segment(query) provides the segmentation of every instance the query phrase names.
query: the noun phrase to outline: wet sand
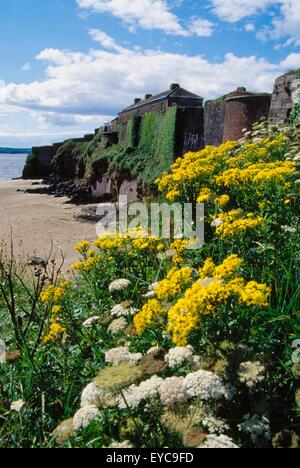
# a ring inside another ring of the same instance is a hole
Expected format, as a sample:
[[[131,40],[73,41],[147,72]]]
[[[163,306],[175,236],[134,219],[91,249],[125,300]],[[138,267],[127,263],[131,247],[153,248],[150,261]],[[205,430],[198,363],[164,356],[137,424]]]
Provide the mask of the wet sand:
[[[6,181],[0,180],[0,241],[9,242],[12,230],[16,254],[24,252],[25,256],[36,256],[47,258],[51,250],[51,244],[56,252],[61,250],[66,258],[64,268],[66,272],[72,263],[78,259],[78,255],[73,248],[74,244],[84,239],[94,241],[96,237],[96,223],[80,222],[73,217],[81,214],[88,208],[97,205],[79,206],[67,204],[68,198],[58,198],[44,194],[29,194],[22,191],[29,189],[41,188],[32,185],[33,181]]]

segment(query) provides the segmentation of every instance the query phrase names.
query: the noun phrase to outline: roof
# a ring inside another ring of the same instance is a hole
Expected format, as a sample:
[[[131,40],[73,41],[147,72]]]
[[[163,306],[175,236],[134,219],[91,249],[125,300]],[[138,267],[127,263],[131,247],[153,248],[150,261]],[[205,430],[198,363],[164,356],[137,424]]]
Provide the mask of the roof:
[[[147,99],[142,100],[135,104],[133,104],[126,108],[121,111],[120,114],[127,112],[131,110],[137,109],[155,102],[165,100],[169,98],[184,99],[189,99],[198,100],[202,102],[203,98],[182,88],[179,86],[174,89],[170,89],[166,91],[153,96]]]

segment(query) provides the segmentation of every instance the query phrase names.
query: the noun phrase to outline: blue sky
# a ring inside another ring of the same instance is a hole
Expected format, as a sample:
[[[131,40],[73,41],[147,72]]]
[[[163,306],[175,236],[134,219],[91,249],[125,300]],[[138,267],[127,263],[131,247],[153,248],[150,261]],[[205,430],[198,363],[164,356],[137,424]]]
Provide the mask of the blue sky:
[[[41,0],[1,0],[0,61],[0,146],[27,146],[45,144],[91,131],[113,116],[136,97],[164,90],[174,81],[206,98],[215,97],[242,85],[254,90],[271,91],[274,78],[287,70],[300,67],[300,0]]]

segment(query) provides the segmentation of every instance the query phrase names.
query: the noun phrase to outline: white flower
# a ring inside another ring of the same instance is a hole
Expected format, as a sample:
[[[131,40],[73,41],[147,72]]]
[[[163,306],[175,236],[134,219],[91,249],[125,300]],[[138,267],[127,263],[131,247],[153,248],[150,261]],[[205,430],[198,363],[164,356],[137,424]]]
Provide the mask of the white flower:
[[[111,444],[108,448],[111,449],[130,449],[134,448],[130,441],[125,441],[121,442],[115,442]]]
[[[98,408],[104,408],[111,407],[116,405],[116,400],[112,394],[106,391],[95,386],[93,382],[89,384],[83,391],[81,397],[81,408],[89,406],[94,406]]]
[[[91,405],[89,406],[85,406],[78,411],[77,412],[74,416],[73,421],[74,430],[77,431],[87,428],[91,422],[97,418],[99,414],[99,409],[95,406]]]
[[[101,318],[99,316],[95,316],[93,317],[92,317],[86,320],[82,325],[84,328],[90,328],[94,325],[98,324],[100,322]]]
[[[211,372],[200,370],[193,373],[188,374],[185,378],[185,385],[188,393],[193,397],[199,397],[203,400],[208,400],[212,399],[216,400],[224,398],[224,397],[228,399],[229,397],[228,391],[219,377]]]
[[[165,360],[168,364],[170,368],[173,368],[178,366],[186,362],[189,363],[191,362],[193,355],[194,352],[192,346],[189,345],[185,347],[176,347],[170,350],[166,356],[165,355]]]
[[[111,315],[115,317],[127,317],[135,315],[137,311],[136,309],[132,308],[131,307],[127,308],[122,304],[118,304],[111,309]]]
[[[156,295],[155,291],[150,291],[142,296],[144,297],[142,298],[147,299],[151,299],[156,297]]]
[[[105,358],[105,362],[109,364],[117,365],[123,362],[136,362],[142,359],[142,357],[143,357],[141,353],[130,353],[129,348],[127,347],[116,347],[118,348],[113,348],[107,352],[106,351]]]
[[[218,228],[219,227],[223,224],[223,220],[220,218],[216,218],[216,220],[215,218],[211,224],[212,227],[214,227]]]
[[[228,424],[223,420],[219,419],[212,415],[207,414],[202,420],[202,425],[208,430],[210,434],[221,435],[230,430],[230,428]]]
[[[166,379],[162,384],[159,390],[160,398],[162,403],[167,406],[171,406],[179,402],[183,402],[187,401],[190,397],[186,389],[185,382],[185,377],[178,377],[174,376]]]
[[[159,282],[155,282],[153,283],[149,286],[149,290],[150,292],[153,291],[155,292],[156,289],[159,284]]]
[[[289,226],[281,226],[281,228],[284,232],[289,233],[296,233],[297,231],[297,229],[293,227]]]
[[[0,363],[5,363],[6,361],[6,345],[4,341],[0,340]]]
[[[300,155],[298,155],[294,157],[293,161],[298,162],[300,161]]]
[[[239,447],[228,437],[224,435],[217,436],[213,435],[208,435],[204,443],[198,448],[203,449],[239,449]]]
[[[238,428],[241,432],[244,432],[250,434],[252,442],[256,445],[259,441],[266,440],[271,440],[270,421],[264,416],[260,417],[259,415],[254,415],[252,416],[248,414],[244,418],[244,422],[239,425]]]
[[[26,403],[22,400],[18,400],[13,402],[12,403],[10,407],[11,410],[16,412],[20,413],[23,408],[25,404]]]
[[[245,362],[240,365],[238,374],[239,380],[241,383],[245,383],[248,388],[252,388],[256,386],[256,384],[257,384],[265,380],[265,374],[266,370],[264,366],[259,362],[258,361],[256,362]]]
[[[139,385],[133,385],[128,388],[123,394],[124,398],[120,398],[119,407],[121,409],[125,409],[127,404],[131,408],[137,408],[142,401],[148,398],[157,396],[160,388],[164,381],[160,378],[155,375],[149,379],[143,382]]]
[[[124,317],[120,317],[112,322],[108,328],[108,332],[115,334],[120,332],[124,330],[127,326],[128,325],[126,320]]]
[[[128,288],[130,285],[131,284],[129,280],[125,279],[118,279],[110,284],[109,287],[109,291],[111,292],[115,292],[122,291]]]

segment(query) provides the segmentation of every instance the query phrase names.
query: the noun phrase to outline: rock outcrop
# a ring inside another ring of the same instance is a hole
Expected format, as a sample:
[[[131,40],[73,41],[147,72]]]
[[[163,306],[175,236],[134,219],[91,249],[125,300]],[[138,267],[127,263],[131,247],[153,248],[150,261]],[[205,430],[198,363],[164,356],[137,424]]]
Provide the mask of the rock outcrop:
[[[288,73],[276,79],[273,92],[270,112],[269,116],[270,122],[275,124],[280,123],[287,123],[296,102],[298,95],[298,91],[300,87],[300,70]]]

